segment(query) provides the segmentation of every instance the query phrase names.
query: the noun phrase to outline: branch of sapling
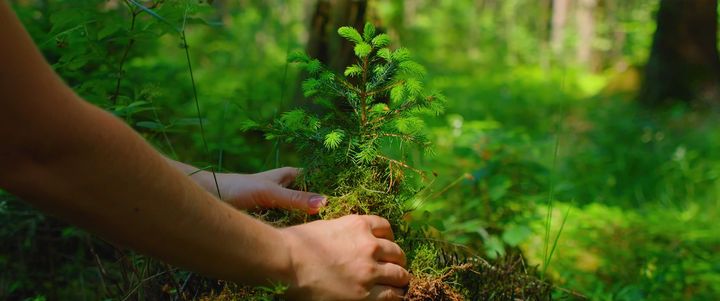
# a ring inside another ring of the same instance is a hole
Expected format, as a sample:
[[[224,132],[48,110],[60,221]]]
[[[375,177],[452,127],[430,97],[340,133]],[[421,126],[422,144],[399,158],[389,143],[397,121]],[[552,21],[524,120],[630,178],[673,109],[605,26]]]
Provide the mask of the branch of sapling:
[[[361,89],[362,90],[361,97],[361,108],[362,114],[361,118],[363,127],[367,122],[367,97],[368,97],[366,89],[368,68],[368,61],[367,56],[363,58],[362,74],[362,78]]]
[[[396,160],[382,155],[377,155],[378,158],[382,159],[410,170],[422,176],[423,177],[425,176],[425,172],[416,168],[413,167],[401,161]]]
[[[401,80],[402,81],[399,81],[381,88],[376,90],[374,90],[368,93],[368,96],[372,96],[378,94],[386,92],[397,86],[404,84],[406,82]]]

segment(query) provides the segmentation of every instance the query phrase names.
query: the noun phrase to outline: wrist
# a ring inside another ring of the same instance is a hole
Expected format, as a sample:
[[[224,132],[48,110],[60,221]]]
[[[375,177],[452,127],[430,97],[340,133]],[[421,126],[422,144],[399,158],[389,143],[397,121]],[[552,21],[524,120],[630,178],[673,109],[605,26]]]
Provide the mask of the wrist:
[[[293,256],[297,247],[297,238],[286,228],[281,229],[277,228],[273,229],[278,232],[280,246],[275,254],[274,262],[274,266],[270,268],[271,273],[270,278],[273,283],[280,283],[289,287],[297,287],[297,281],[295,263]]]

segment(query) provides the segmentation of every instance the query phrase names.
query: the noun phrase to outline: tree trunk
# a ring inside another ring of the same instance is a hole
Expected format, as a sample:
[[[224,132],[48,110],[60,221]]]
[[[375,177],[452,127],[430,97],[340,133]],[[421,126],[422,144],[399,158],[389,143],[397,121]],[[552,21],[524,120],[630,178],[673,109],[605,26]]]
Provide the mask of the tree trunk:
[[[564,48],[565,32],[565,28],[567,21],[567,16],[570,4],[569,0],[553,0],[552,5],[552,19],[551,30],[552,28],[551,37],[551,45],[554,55],[561,55]]]
[[[640,92],[640,100],[650,105],[659,105],[682,101],[694,104],[708,105],[709,104],[718,105],[720,82],[720,60],[717,49],[717,0],[662,0],[657,17],[657,29],[655,33],[650,57],[646,66],[643,86]]]
[[[336,31],[341,26],[352,26],[362,32],[366,18],[367,4],[367,0],[318,0],[316,8],[312,18],[310,32],[310,37],[308,42],[307,51],[310,56],[317,58],[332,70],[341,73],[344,69],[355,61],[353,49],[353,45],[349,42],[339,37]]]
[[[578,26],[578,30],[577,59],[578,63],[587,67],[594,69],[592,62],[593,48],[592,44],[595,37],[595,17],[594,13],[597,5],[597,0],[579,0],[576,12],[576,21]]]
[[[352,26],[362,33],[367,16],[368,0],[317,0],[309,27],[309,37],[306,49],[308,55],[319,60],[331,70],[342,75],[345,68],[356,61],[352,44],[337,34],[337,29],[342,26]],[[301,82],[297,82],[294,95],[295,104],[310,110],[320,110],[319,106],[315,105],[311,100],[304,97],[301,91]]]

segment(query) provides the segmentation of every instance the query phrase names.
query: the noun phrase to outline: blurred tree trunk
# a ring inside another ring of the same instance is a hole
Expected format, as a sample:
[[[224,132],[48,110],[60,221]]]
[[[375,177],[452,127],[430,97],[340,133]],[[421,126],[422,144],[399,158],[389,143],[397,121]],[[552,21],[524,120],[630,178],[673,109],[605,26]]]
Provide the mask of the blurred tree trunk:
[[[354,62],[353,44],[341,38],[337,35],[337,28],[344,26],[353,26],[361,33],[366,19],[367,4],[367,0],[318,0],[316,7],[311,20],[310,31],[310,35],[307,47],[307,51],[310,56],[317,58],[336,72],[342,73],[345,67]]]
[[[569,0],[553,0],[552,5],[552,19],[551,46],[552,50],[555,55],[561,55],[564,47],[565,32],[565,28],[567,21],[567,16],[569,8],[570,2]]]
[[[338,36],[337,29],[342,26],[352,26],[362,33],[367,16],[368,0],[317,0],[313,10],[309,28],[309,37],[306,49],[308,55],[318,59],[331,70],[337,73],[343,73],[345,68],[355,62],[353,46],[350,42]],[[314,110],[320,109],[313,103],[302,95],[300,81],[295,86],[295,104]]]
[[[592,44],[595,37],[595,10],[598,0],[578,0],[578,6],[576,12],[576,20],[578,27],[578,42],[576,51],[577,61],[580,64],[590,68],[590,69],[594,69],[592,60],[593,52],[593,46]]]
[[[549,58],[550,56],[548,52],[549,40],[549,34],[551,26],[550,18],[552,14],[552,2],[549,0],[540,0],[539,5],[540,13],[537,22],[538,34],[540,38],[540,63],[544,70],[549,67]]]
[[[650,57],[646,66],[643,86],[640,93],[640,100],[650,105],[666,104],[679,101],[686,101],[695,104],[720,104],[718,100],[720,84],[720,60],[717,49],[717,0],[662,0],[657,17],[657,29],[655,33]]]

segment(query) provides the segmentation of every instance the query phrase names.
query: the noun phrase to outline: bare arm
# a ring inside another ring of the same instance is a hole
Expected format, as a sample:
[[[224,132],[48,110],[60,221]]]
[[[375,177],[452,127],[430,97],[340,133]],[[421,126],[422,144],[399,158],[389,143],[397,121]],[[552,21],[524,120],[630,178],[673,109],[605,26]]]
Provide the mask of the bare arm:
[[[45,62],[4,1],[0,5],[0,38],[5,41],[0,49],[0,89],[3,93],[0,110],[0,186],[41,208],[116,242],[175,264],[220,277],[248,283],[264,283],[269,279],[282,279],[289,271],[289,255],[280,232],[235,210],[216,199],[164,161],[162,157],[126,125],[109,114],[83,101],[64,85]],[[255,254],[268,254],[261,258]]]
[[[252,218],[218,200],[171,165],[125,124],[111,115],[83,101],[58,78],[41,56],[5,1],[0,2],[0,87],[0,186],[42,209],[96,233],[105,238],[178,265],[203,273],[248,284],[266,284],[270,281],[290,284],[290,294],[298,298],[359,300],[398,299],[410,277],[404,269],[404,254],[392,240],[389,224],[381,218],[352,216],[330,221],[315,222],[285,229],[276,229]]]

